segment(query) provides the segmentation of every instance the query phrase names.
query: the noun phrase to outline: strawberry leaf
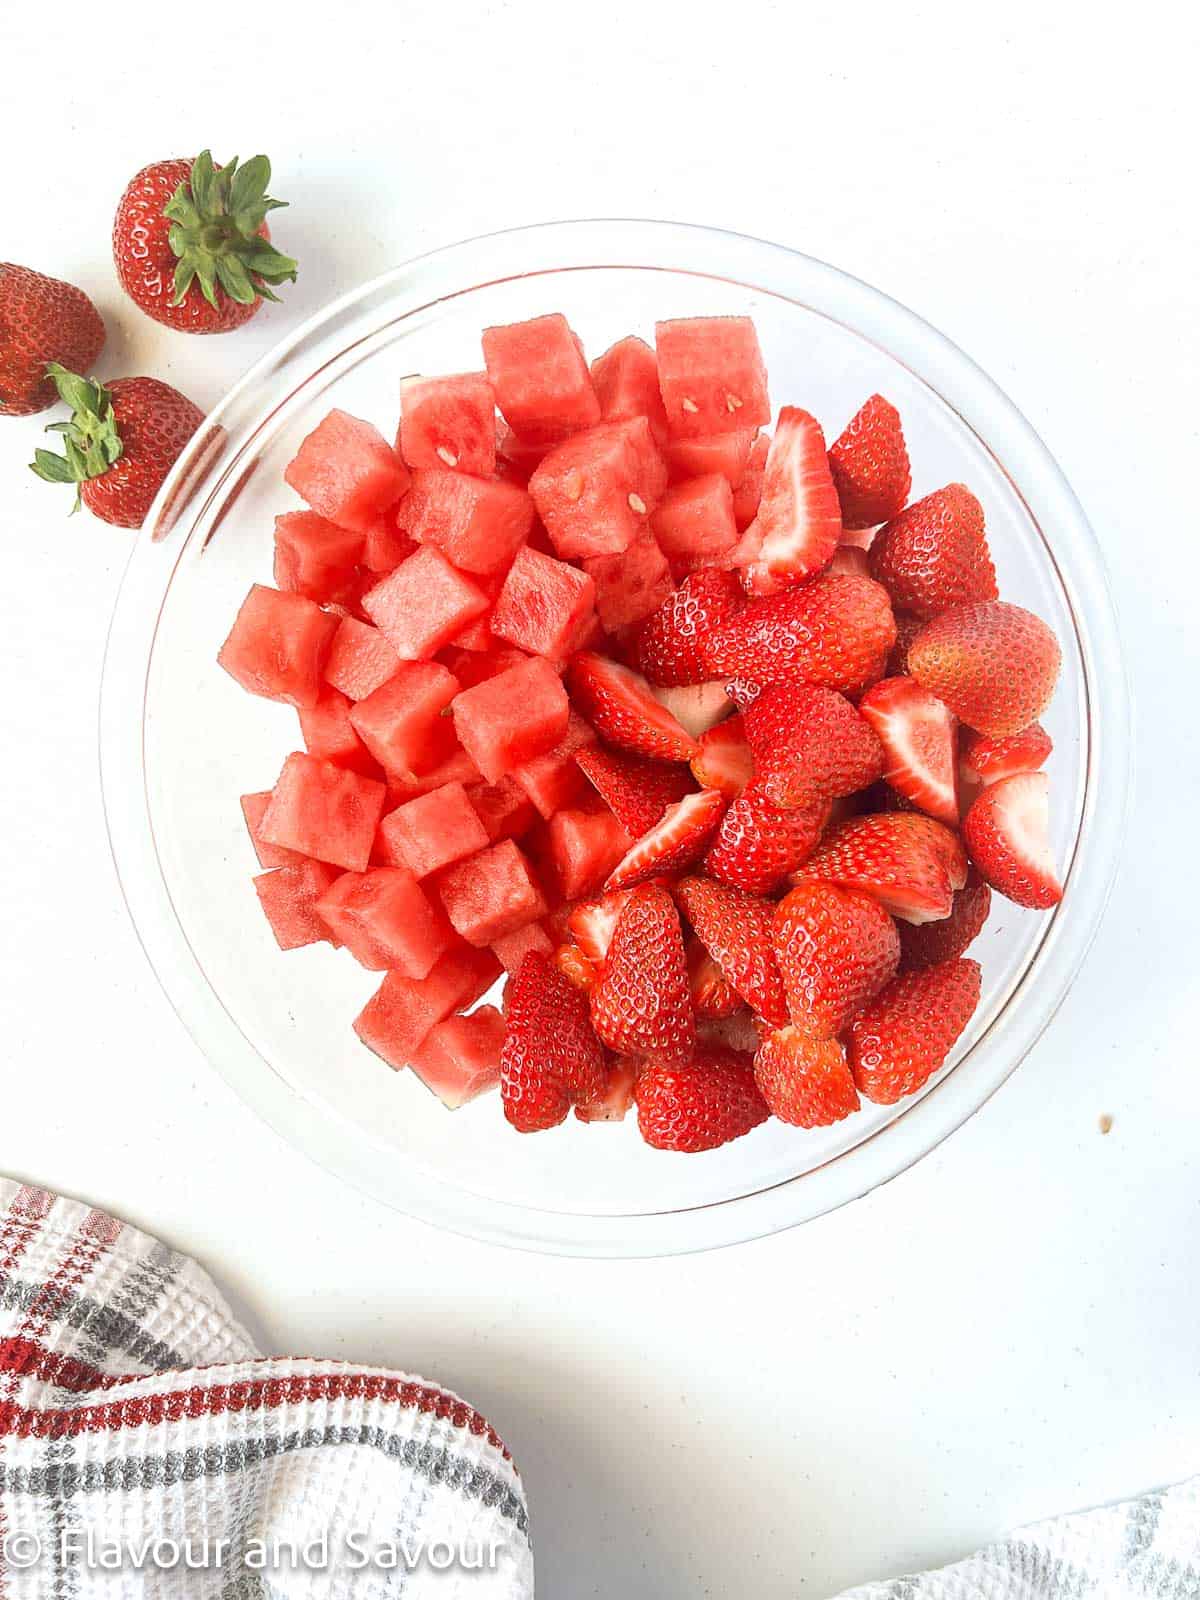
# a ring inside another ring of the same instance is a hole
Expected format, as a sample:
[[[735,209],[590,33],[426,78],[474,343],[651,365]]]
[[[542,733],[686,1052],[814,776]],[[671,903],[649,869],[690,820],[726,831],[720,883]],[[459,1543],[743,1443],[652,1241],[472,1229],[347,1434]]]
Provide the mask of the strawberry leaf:
[[[295,260],[280,253],[260,232],[268,212],[286,205],[266,195],[272,169],[266,155],[259,155],[240,166],[236,157],[218,170],[207,150],[195,159],[188,180],[181,184],[163,211],[170,222],[168,241],[178,261],[174,276],[172,304],[180,305],[195,283],[213,308],[219,308],[222,298],[247,306],[259,299],[278,300],[268,286],[296,280],[298,268]]]

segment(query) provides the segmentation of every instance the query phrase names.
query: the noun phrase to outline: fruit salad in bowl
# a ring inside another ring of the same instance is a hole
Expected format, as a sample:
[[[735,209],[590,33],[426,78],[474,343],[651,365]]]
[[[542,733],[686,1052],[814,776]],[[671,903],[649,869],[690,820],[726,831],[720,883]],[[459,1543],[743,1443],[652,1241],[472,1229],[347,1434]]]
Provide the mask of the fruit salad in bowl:
[[[1125,708],[1111,615],[1087,525],[1036,439],[980,373],[910,314],[831,269],[750,240],[648,224],[579,225],[506,234],[428,257],[329,309],[235,391],[162,494],[160,519],[132,563],[106,667],[102,753],[113,843],[136,922],[184,1019],[251,1101],[320,1159],[404,1209],[491,1237],[559,1249],[638,1251],[719,1243],[815,1215],[909,1164],[986,1099],[1045,1025],[1093,934],[1115,857],[1123,798]],[[141,683],[136,757],[121,692]],[[1114,798],[1098,808],[1100,739]]]

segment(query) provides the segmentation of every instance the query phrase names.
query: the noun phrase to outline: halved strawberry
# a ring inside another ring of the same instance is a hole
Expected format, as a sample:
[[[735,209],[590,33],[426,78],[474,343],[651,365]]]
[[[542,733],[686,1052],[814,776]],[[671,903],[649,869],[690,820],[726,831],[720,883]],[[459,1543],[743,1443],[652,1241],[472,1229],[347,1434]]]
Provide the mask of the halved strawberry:
[[[843,1047],[836,1038],[818,1038],[790,1025],[769,1035],[760,1045],[754,1059],[754,1076],[758,1087],[772,1113],[784,1123],[808,1129],[833,1125],[859,1109],[859,1098]]]
[[[622,1121],[633,1104],[634,1088],[641,1064],[634,1059],[619,1057],[610,1062],[603,1087],[598,1095],[575,1105],[575,1116],[584,1123]]]
[[[1015,774],[1035,771],[1041,768],[1052,752],[1052,740],[1041,724],[1035,722],[1016,733],[1000,738],[993,738],[969,729],[963,731],[960,755],[960,767],[965,780],[980,784],[990,784]]]
[[[826,880],[873,895],[894,916],[915,923],[941,919],[950,914],[954,892],[962,888],[967,874],[967,859],[959,836],[934,819],[914,812],[894,812],[855,817],[832,828],[796,875],[796,881]]]
[[[567,927],[576,945],[586,958],[595,963],[601,963],[606,956],[618,918],[632,891],[619,891],[604,894],[597,898],[577,903],[567,916]]]
[[[960,814],[957,787],[956,746],[957,721],[947,707],[909,676],[886,678],[870,688],[859,703],[859,711],[876,731],[885,752],[884,780],[905,798],[951,827],[958,824]]]
[[[566,943],[556,947],[552,958],[556,967],[574,988],[585,991],[590,990],[596,979],[596,966],[575,944]]]
[[[705,859],[705,871],[712,877],[732,886],[761,894],[773,890],[810,855],[821,836],[829,814],[828,802],[813,801],[799,807],[784,809],[773,804],[764,794],[761,782],[756,778],[728,807]]]
[[[1019,732],[1037,719],[1051,700],[1061,664],[1061,651],[1053,631],[1036,615],[1018,606],[995,600],[948,610],[927,623],[908,648],[909,673],[943,702],[970,728],[996,738]]]
[[[597,744],[578,751],[575,758],[579,767],[629,834],[636,839],[659,821],[667,807],[679,800],[693,788],[688,772],[677,764],[660,762],[615,752]]]
[[[600,975],[590,994],[592,1026],[600,1039],[616,1052],[671,1062],[690,1061],[695,1048],[695,1026],[682,933],[678,913],[669,893],[660,886],[647,884],[634,890],[620,912]]]
[[[687,946],[687,960],[691,997],[697,1021],[727,1018],[743,1008],[743,999],[724,976],[708,951],[698,939],[693,939]]]
[[[685,797],[668,808],[659,821],[642,838],[638,839],[610,874],[605,886],[607,891],[631,888],[652,878],[676,872],[689,865],[703,852],[720,819],[726,804],[725,797],[717,790],[700,790]]]
[[[766,797],[778,806],[789,807],[815,800],[832,800],[855,792],[874,782],[884,770],[884,749],[875,731],[844,696],[833,690],[809,684],[795,683],[768,686],[742,714],[745,730]]]
[[[577,709],[607,741],[632,752],[663,760],[689,761],[699,748],[697,743],[655,697],[644,677],[610,659],[591,652],[581,652],[572,659],[568,671],[568,685]]]
[[[561,1123],[573,1103],[598,1095],[604,1081],[604,1060],[601,1046],[590,1024],[587,998],[570,984],[544,952],[529,952],[506,992],[506,1032],[502,1048],[500,1085],[504,1115],[519,1132],[537,1131]]]
[[[962,484],[954,483],[932,493],[899,513],[878,532],[870,552],[871,575],[888,589],[895,607],[927,619],[955,607],[998,598],[995,574],[985,534],[983,510],[975,495]]]
[[[772,595],[819,572],[832,558],[842,531],[841,512],[820,424],[809,413],[793,407],[783,407],[769,448],[758,511],[739,543],[724,560],[741,571],[743,586],[752,595]]]
[[[1063,894],[1049,843],[1049,781],[1045,772],[1021,773],[986,786],[973,803],[963,823],[963,835],[971,860],[991,887],[1020,906],[1042,909],[1058,904]]]
[[[774,906],[769,900],[706,877],[689,877],[675,884],[674,895],[697,935],[737,994],[758,1014],[777,1027],[789,1020],[784,990],[773,947]]]
[[[991,905],[991,891],[976,869],[972,867],[963,888],[955,894],[951,913],[947,918],[919,925],[900,922],[901,966],[904,971],[932,965],[961,956],[984,927]]]
[[[726,1019],[697,1019],[697,1039],[698,1049],[713,1046],[753,1055],[766,1034],[772,1031],[771,1026],[751,1013],[748,1009],[742,1009]]]
[[[747,1133],[767,1119],[769,1110],[754,1081],[753,1055],[719,1046],[698,1047],[694,1060],[688,1065],[650,1064],[638,1075],[634,1092],[639,1128],[646,1143],[657,1149],[691,1153],[714,1149]]]
[[[793,1025],[817,1037],[834,1037],[841,1033],[855,1014],[897,973],[901,946],[895,923],[881,904],[867,894],[830,883],[815,882],[798,885],[779,903],[774,915],[774,947]]]
[[[910,465],[899,413],[886,399],[876,393],[865,402],[829,450],[829,460],[845,529],[871,528],[899,514],[904,509],[911,485]]]
[[[698,753],[691,760],[692,775],[705,788],[718,790],[731,799],[739,795],[754,775],[754,760],[745,732],[743,716],[735,714],[712,728],[700,737]]]
[[[735,574],[716,568],[705,568],[689,575],[675,592],[666,599],[643,623],[637,637],[637,663],[649,682],[660,685],[697,684],[712,676],[705,666],[703,642],[708,632],[740,611],[745,601]]]
[[[919,1090],[944,1061],[978,1005],[981,989],[981,968],[970,959],[957,959],[899,975],[852,1021],[846,1049],[857,1088],[867,1099],[879,1104],[891,1104]]]

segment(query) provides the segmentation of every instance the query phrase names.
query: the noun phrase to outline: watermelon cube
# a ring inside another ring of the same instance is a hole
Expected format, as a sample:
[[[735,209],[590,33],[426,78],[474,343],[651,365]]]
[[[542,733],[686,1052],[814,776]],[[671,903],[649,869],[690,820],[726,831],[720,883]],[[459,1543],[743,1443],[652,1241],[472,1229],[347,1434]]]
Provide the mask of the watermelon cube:
[[[302,752],[288,755],[259,828],[260,836],[269,844],[295,850],[304,855],[356,872],[366,869],[386,794],[386,785]]]
[[[588,792],[588,784],[575,760],[576,752],[596,742],[596,734],[589,724],[572,709],[564,736],[552,749],[514,768],[512,776],[529,797],[543,818],[548,818],[562,807],[568,805]]]
[[[568,698],[560,678],[550,662],[534,657],[458,694],[451,707],[457,737],[489,784],[494,783],[520,765],[552,748],[565,733],[568,721]]]
[[[351,700],[363,700],[389,679],[400,668],[400,659],[380,630],[354,617],[343,617],[338,621],[325,664],[324,681]]]
[[[408,468],[374,426],[335,408],[303,441],[297,454],[284,471],[285,480],[320,516],[365,535],[380,514],[396,504],[410,486]]]
[[[406,1066],[434,1026],[451,1014],[476,1002],[500,974],[501,967],[491,952],[459,944],[451,947],[436,963],[425,979],[413,979],[397,973],[388,973],[381,986],[356,1019],[353,1027],[364,1044],[397,1070]]]
[[[738,531],[734,515],[733,492],[728,479],[719,471],[669,487],[651,518],[652,531],[673,572],[681,577],[701,567],[722,565],[721,559],[738,541]]]
[[[398,524],[399,506],[389,509],[374,520],[364,537],[361,561],[369,573],[384,574],[392,571],[417,548],[416,544]]]
[[[486,848],[489,842],[488,835],[461,782],[452,782],[411,800],[384,816],[380,824],[380,841],[397,865],[406,866],[417,879]]]
[[[339,876],[316,903],[317,912],[338,940],[369,971],[397,971],[410,978],[425,978],[454,939],[440,908],[430,901],[411,872],[401,867],[380,867],[362,873],[348,872]]]
[[[757,516],[762,494],[766,463],[771,440],[769,435],[760,433],[753,443],[742,478],[734,490],[733,503],[735,522],[739,532],[744,531]]]
[[[674,590],[670,565],[652,532],[643,531],[623,554],[586,559],[582,564],[595,584],[597,613],[604,628],[612,633],[643,620],[659,607]]]
[[[389,774],[387,809],[393,809],[448,783],[460,782],[467,786],[481,783],[481,775],[465,751],[456,744],[448,757],[428,771],[414,776]]]
[[[603,421],[622,421],[638,416],[646,417],[656,442],[661,446],[668,438],[667,421],[659,386],[658,363],[654,351],[640,338],[629,336],[619,341],[592,364],[591,374]]]
[[[274,549],[274,578],[278,589],[302,594],[316,601],[335,600],[345,593],[361,556],[364,541],[362,534],[343,528],[311,511],[298,511],[277,516],[275,520]]]
[[[603,424],[571,438],[549,451],[530,478],[529,490],[557,554],[566,560],[623,552],[634,541],[666,485],[667,471],[651,435],[647,418],[639,416],[625,421]]]
[[[451,720],[444,713],[460,690],[457,681],[445,667],[435,662],[404,662],[384,684],[351,708],[351,722],[369,751],[389,775],[394,775],[402,784],[446,761],[454,753],[455,739]]]
[[[259,863],[264,869],[268,869],[296,864],[308,859],[297,852],[269,844],[261,838],[259,830],[262,818],[271,800],[271,791],[262,791],[241,796],[241,806],[247,830]]]
[[[545,837],[546,865],[564,899],[572,900],[596,890],[632,846],[634,840],[608,808],[602,805],[562,809],[549,820]]]
[[[591,577],[573,566],[527,547],[521,550],[513,561],[492,612],[489,625],[494,636],[533,654],[558,662],[577,649],[594,611],[595,586]]]
[[[328,687],[314,707],[299,709],[299,721],[306,750],[313,756],[371,777],[382,778],[383,774],[361,740],[350,718],[352,702],[336,690]]]
[[[531,801],[513,777],[505,777],[495,784],[477,784],[468,788],[468,796],[487,833],[490,843],[501,839],[521,837],[534,822],[535,811]]]
[[[378,626],[402,660],[427,660],[451,641],[470,621],[488,609],[486,593],[466,575],[458,571],[436,547],[427,544],[405,559],[396,569],[362,596],[363,611]]]
[[[483,1093],[498,1086],[500,1075],[500,1055],[506,1032],[505,1019],[494,1006],[480,1006],[467,1015],[452,1016],[434,1026],[414,1055],[410,1066],[414,1072],[448,1109],[457,1109]]]
[[[454,566],[470,573],[487,574],[506,569],[530,532],[534,518],[533,502],[525,489],[498,479],[476,476],[439,466],[416,471],[412,487],[398,511],[399,524],[413,541],[438,547]]]
[[[515,975],[519,970],[525,955],[532,952],[548,955],[552,954],[554,946],[541,923],[532,921],[523,928],[494,940],[491,947],[495,955],[509,975]]]
[[[460,642],[456,642],[440,654],[440,659],[458,680],[462,688],[467,689],[527,660],[526,652],[497,641],[483,651],[463,647]]]
[[[495,399],[486,373],[477,372],[428,378],[409,378],[401,384],[401,418],[397,447],[410,469],[445,468],[489,478],[495,470],[496,442]]]
[[[482,342],[485,362],[499,409],[514,432],[530,444],[549,444],[600,421],[600,408],[580,343],[561,314],[552,314],[515,324],[491,327],[483,331]]]
[[[218,662],[249,693],[298,706],[314,706],[323,690],[322,673],[339,620],[305,597],[255,584],[250,590],[219,653]]]
[[[437,880],[437,891],[452,926],[470,944],[479,948],[540,918],[548,911],[544,897],[526,857],[511,839],[504,840],[444,870]]]
[[[660,389],[671,431],[678,436],[694,438],[766,426],[771,420],[766,371],[754,324],[750,317],[696,317],[660,322],[655,326]]]
[[[661,446],[669,470],[671,483],[676,483],[718,472],[727,478],[731,488],[736,489],[744,476],[756,435],[754,429],[741,429],[732,432],[697,438],[671,438]]]
[[[253,880],[260,904],[280,948],[285,951],[321,942],[337,942],[316,909],[317,903],[338,876],[335,869],[319,861],[306,859],[257,876]]]

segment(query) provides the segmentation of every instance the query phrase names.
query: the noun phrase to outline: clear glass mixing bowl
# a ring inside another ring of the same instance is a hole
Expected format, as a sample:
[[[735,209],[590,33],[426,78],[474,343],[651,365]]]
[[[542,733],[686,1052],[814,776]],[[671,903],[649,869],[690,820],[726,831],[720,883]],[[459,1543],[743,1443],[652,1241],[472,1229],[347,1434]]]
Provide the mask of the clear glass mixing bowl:
[[[973,1113],[1018,1065],[1059,1006],[1096,932],[1118,856],[1128,785],[1128,708],[1114,615],[1096,542],[1068,485],[1032,429],[989,379],[944,337],[882,293],[824,264],[771,244],[710,229],[649,222],[575,222],[524,229],[463,243],[409,262],[330,305],[249,372],[215,411],[176,467],[136,545],[113,618],[101,698],[101,760],[106,813],[120,881],[145,949],[180,1016],[213,1064],[272,1125],[321,1164],[403,1212],[492,1241],[558,1252],[633,1255],[720,1246],[802,1222],[862,1194],[915,1162]],[[958,479],[981,497],[1003,594],[1047,618],[1063,643],[1064,673],[1051,712],[1054,846],[1068,885],[1061,908],[1047,916],[1000,903],[974,950],[984,966],[983,1002],[950,1062],[921,1095],[894,1108],[870,1108],[831,1129],[806,1133],[772,1122],[721,1150],[698,1156],[667,1155],[644,1147],[633,1124],[563,1127],[535,1138],[514,1135],[491,1096],[450,1115],[411,1073],[394,1074],[357,1042],[349,1023],[379,980],[325,945],[281,955],[262,918],[249,879],[256,869],[237,797],[269,786],[299,734],[287,709],[245,695],[214,660],[249,583],[270,580],[273,515],[291,503],[281,473],[300,440],[333,404],[391,426],[401,375],[478,368],[481,328],[561,309],[595,355],[629,330],[651,339],[657,317],[738,312],[755,318],[776,400],[805,404],[834,436],[865,397],[880,390],[901,408],[914,464],[914,495]]]

